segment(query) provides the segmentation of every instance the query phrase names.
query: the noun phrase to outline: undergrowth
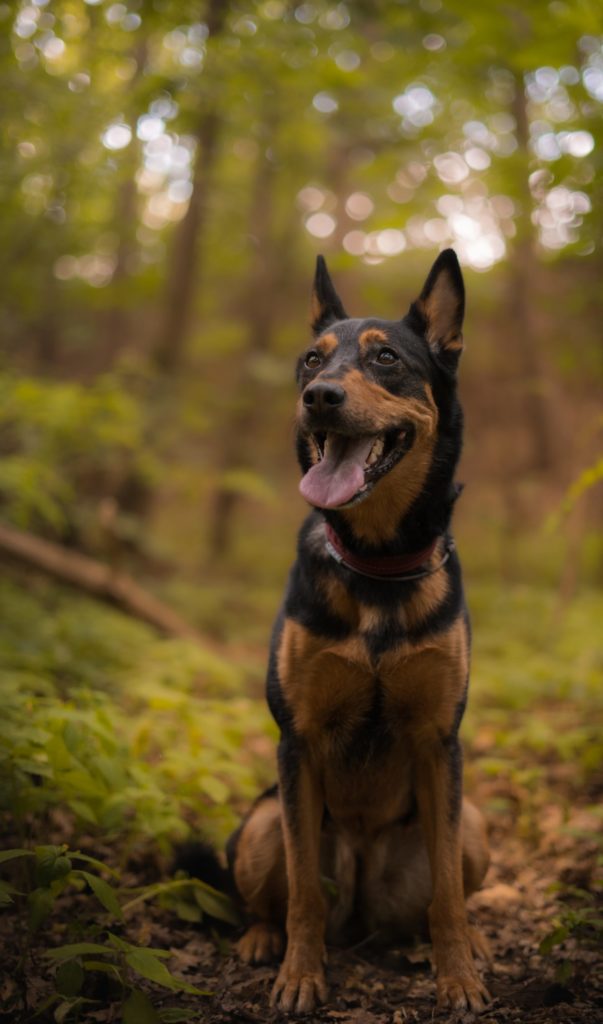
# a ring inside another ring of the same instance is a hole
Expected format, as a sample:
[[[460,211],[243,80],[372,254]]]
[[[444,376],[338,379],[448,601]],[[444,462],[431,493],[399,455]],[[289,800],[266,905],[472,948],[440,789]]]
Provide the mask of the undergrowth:
[[[236,913],[227,898],[202,883],[183,878],[133,886],[131,865],[147,861],[160,876],[168,871],[173,843],[199,833],[219,847],[262,782],[274,777],[271,728],[264,703],[244,696],[244,669],[189,641],[158,638],[151,629],[109,608],[38,579],[27,588],[6,578],[0,585],[0,682],[4,708],[0,721],[0,817],[5,849],[0,854],[0,929],[13,929],[13,950],[17,950],[19,988],[12,990],[14,1012],[51,1013],[56,1021],[76,1019],[103,1000],[120,999],[125,1023],[188,1020],[187,1012],[169,1006],[158,1011],[140,979],[153,991],[192,992],[194,988],[172,974],[164,963],[170,952],[145,948],[129,940],[128,926],[133,909],[148,900],[159,901],[184,920],[217,919],[236,923]],[[50,988],[43,999],[29,996],[26,980],[34,957]],[[56,924],[68,916],[68,928]],[[69,913],[75,898],[77,913]]]
[[[599,624],[603,618],[603,594],[587,590],[562,607],[554,590],[524,585],[500,587],[492,584],[470,587],[469,598],[473,625],[474,645],[470,697],[463,729],[465,743],[476,759],[474,767],[477,774],[504,776],[516,781],[542,801],[555,797],[546,783],[552,766],[554,775],[561,772],[567,777],[570,793],[578,793],[603,766],[603,646],[599,643]]]
[[[237,919],[228,899],[209,887],[182,877],[166,881],[173,844],[200,832],[219,848],[258,789],[274,777],[275,730],[257,689],[258,663],[237,647],[237,620],[226,615],[223,657],[191,641],[159,638],[151,629],[121,613],[40,578],[14,576],[0,583],[0,684],[4,699],[0,727],[0,811],[5,850],[0,856],[2,927],[13,931],[21,987],[15,996],[33,1013],[45,1008],[58,1021],[78,1019],[101,999],[121,999],[124,1022],[185,1021],[188,1011],[157,1004],[159,991],[188,992],[192,988],[169,971],[167,951],[139,946],[128,928],[136,909],[153,900],[185,920]],[[510,780],[523,793],[522,829],[530,836],[538,807],[546,800],[569,800],[590,782],[603,757],[602,713],[602,657],[595,640],[603,612],[603,599],[590,591],[562,609],[552,591],[536,588],[475,585],[470,591],[474,636],[472,691],[463,732],[468,753],[468,782],[491,777]],[[556,795],[548,777],[551,764],[570,767],[571,785]],[[28,995],[26,977],[33,956],[46,981],[42,994]],[[583,913],[578,924],[563,917],[553,944],[569,933],[593,930]],[[146,859],[155,865],[155,877],[140,880],[132,866]],[[488,813],[504,811],[493,798]]]

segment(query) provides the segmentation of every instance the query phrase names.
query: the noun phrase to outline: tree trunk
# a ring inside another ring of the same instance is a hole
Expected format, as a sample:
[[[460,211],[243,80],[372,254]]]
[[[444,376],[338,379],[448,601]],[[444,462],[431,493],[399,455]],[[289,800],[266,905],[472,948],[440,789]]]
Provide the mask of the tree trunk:
[[[103,362],[110,366],[117,354],[127,343],[130,335],[131,315],[124,298],[126,289],[125,282],[131,270],[131,260],[136,250],[135,242],[137,225],[138,192],[135,179],[139,164],[140,153],[134,133],[132,141],[125,151],[121,169],[121,180],[116,197],[114,219],[114,229],[118,237],[115,266],[111,284],[113,303],[106,313]],[[128,88],[128,95],[136,97],[136,88],[145,73],[148,51],[148,38],[141,38],[132,53],[137,68]],[[136,113],[130,104],[129,118],[135,123]]]
[[[168,272],[161,324],[154,351],[154,359],[159,369],[170,376],[181,366],[191,318],[194,296],[199,279],[201,238],[207,218],[212,173],[216,158],[222,120],[213,99],[208,101],[201,114],[195,134],[198,148],[192,183],[193,189],[186,214],[176,229],[173,243],[171,263]],[[207,16],[208,40],[219,36],[223,29],[228,7],[226,0],[210,0]]]
[[[513,112],[517,127],[517,139],[522,166],[517,197],[521,207],[521,218],[518,224],[518,237],[510,263],[510,293],[508,301],[511,318],[509,337],[523,379],[525,416],[532,441],[531,470],[543,472],[550,470],[556,463],[556,433],[552,422],[549,391],[551,385],[550,366],[541,349],[539,324],[537,317],[539,266],[535,250],[534,230],[531,219],[532,197],[529,185],[529,126],[525,90],[522,78],[516,76]]]
[[[251,388],[252,364],[258,355],[270,351],[279,307],[279,298],[289,260],[289,247],[276,244],[273,220],[273,202],[276,166],[268,154],[275,137],[277,116],[272,92],[265,95],[264,129],[262,133],[263,151],[259,154],[252,191],[249,236],[254,249],[247,287],[241,304],[246,312],[249,326],[245,350],[238,362],[239,370],[235,392],[238,396],[238,408],[224,428],[224,442],[217,467],[218,485],[214,496],[209,527],[210,560],[227,552],[231,546],[233,522],[241,497],[221,483],[226,472],[250,461],[253,440],[266,409],[265,387],[256,382]]]
[[[56,373],[60,354],[59,340],[61,335],[58,303],[59,297],[56,280],[52,266],[49,266],[46,271],[43,291],[44,299],[44,306],[35,327],[36,359],[37,366],[42,373],[47,374]]]

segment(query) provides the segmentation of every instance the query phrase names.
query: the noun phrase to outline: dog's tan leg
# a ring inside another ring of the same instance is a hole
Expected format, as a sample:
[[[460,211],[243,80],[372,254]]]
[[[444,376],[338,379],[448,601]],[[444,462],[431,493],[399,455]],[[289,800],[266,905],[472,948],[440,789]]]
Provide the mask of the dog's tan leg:
[[[460,749],[452,749],[459,741],[451,736],[445,743],[439,734],[426,735],[424,731],[416,762],[416,790],[420,817],[428,849],[433,884],[432,899],[428,913],[437,977],[438,1005],[443,1008],[481,1010],[489,997],[474,965],[464,902],[463,857],[460,811],[460,779],[455,775],[460,763]]]
[[[304,1013],[310,1012],[318,1001],[325,1001],[327,994],[324,967],[325,952],[324,941],[326,908],[320,881],[320,835],[324,801],[318,781],[303,754],[298,752],[293,770],[287,768],[287,755],[280,749],[279,756],[283,817],[283,831],[287,872],[289,901],[287,915],[287,951],[272,992],[272,1003],[283,1010]]]
[[[418,820],[405,825],[395,825],[381,833],[370,848],[364,870],[363,910],[370,933],[384,928],[386,933],[408,938],[426,933],[428,925],[428,909],[432,899],[432,879],[424,832]],[[468,799],[463,799],[461,814],[461,831],[464,898],[481,886],[489,862],[489,853],[483,816]],[[475,929],[470,929],[470,942],[475,955],[485,958],[487,943]]]
[[[282,955],[284,944],[284,935],[282,927],[267,921],[260,921],[251,925],[237,943],[237,951],[241,959],[247,964],[265,964],[279,959]]]
[[[252,810],[243,825],[237,841],[233,864],[233,875],[237,889],[250,916],[261,919],[251,925],[237,945],[238,953],[246,963],[266,963],[281,956],[284,945],[284,928],[287,899],[287,888],[279,796],[274,795],[260,800]]]
[[[464,893],[466,898],[480,887],[486,874],[490,861],[490,854],[485,819],[477,807],[465,797],[462,804],[461,825]],[[469,926],[468,932],[470,945],[474,956],[486,963],[492,963],[492,952],[488,940],[477,926]]]
[[[465,898],[475,891],[481,886],[490,862],[490,855],[485,820],[478,808],[468,799],[464,798],[462,804],[461,820],[460,824],[463,855],[463,877]]]

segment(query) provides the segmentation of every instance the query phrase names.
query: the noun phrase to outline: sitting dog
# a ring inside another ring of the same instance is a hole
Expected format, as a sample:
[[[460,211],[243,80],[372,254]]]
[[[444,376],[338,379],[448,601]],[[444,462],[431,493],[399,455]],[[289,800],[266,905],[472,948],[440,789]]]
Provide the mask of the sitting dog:
[[[456,254],[447,249],[436,259],[420,295],[402,321],[348,318],[322,258],[318,257],[312,302],[313,343],[298,361],[297,452],[302,471],[301,493],[314,509],[303,524],[284,602],[273,632],[267,683],[268,704],[281,732],[278,754],[279,784],[261,795],[228,846],[229,863],[239,894],[253,923],[238,945],[245,962],[266,962],[287,949],[271,996],[274,1006],[304,1014],[326,998],[325,941],[342,942],[362,931],[410,937],[428,926],[433,946],[439,1007],[481,1009],[488,997],[472,959],[480,937],[467,925],[465,897],[480,886],[490,859],[482,814],[462,796],[462,756],[458,733],[467,698],[470,633],[459,562],[448,525],[459,489],[453,482],[462,442],[462,413],[457,396],[456,373],[462,345],[464,286]]]

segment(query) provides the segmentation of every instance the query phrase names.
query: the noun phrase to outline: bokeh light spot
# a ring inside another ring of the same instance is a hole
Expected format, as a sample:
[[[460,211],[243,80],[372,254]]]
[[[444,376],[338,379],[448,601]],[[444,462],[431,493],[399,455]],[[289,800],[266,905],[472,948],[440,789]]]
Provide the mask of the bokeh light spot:
[[[309,233],[318,238],[327,238],[334,232],[336,225],[335,218],[325,212],[317,212],[309,216],[305,222],[305,227]]]
[[[161,118],[145,114],[138,118],[136,134],[139,139],[146,142],[157,138],[164,133],[165,123]]]
[[[116,123],[109,126],[104,132],[102,136],[102,142],[105,147],[110,150],[115,151],[123,149],[130,143],[132,136],[132,132],[129,126],[124,123]]]
[[[377,236],[377,246],[380,253],[390,256],[396,255],[402,252],[406,247],[406,240],[403,232],[397,229],[389,228],[379,232]]]
[[[464,159],[460,154],[450,151],[439,155],[434,158],[434,165],[440,180],[447,184],[458,184],[467,178],[469,174],[469,169]]]
[[[563,142],[563,149],[574,157],[581,158],[586,156],[592,152],[595,146],[595,142],[593,137],[590,132],[582,130],[568,133]]]
[[[479,147],[471,147],[463,153],[464,159],[470,168],[478,171],[487,169],[491,163],[491,159],[488,153],[483,149]]]
[[[326,92],[318,92],[313,98],[312,103],[313,107],[321,113],[327,114],[334,113],[338,108],[338,102],[332,95]]]
[[[423,38],[422,43],[423,47],[428,51],[433,52],[437,52],[446,48],[446,41],[442,36],[436,33],[430,33]]]
[[[356,192],[347,197],[345,204],[345,208],[346,212],[351,219],[358,220],[363,220],[370,216],[374,209],[374,203],[370,196],[362,192]]]
[[[365,233],[360,230],[354,230],[347,233],[343,239],[343,246],[346,251],[353,255],[359,256],[364,253],[365,241]]]
[[[52,61],[60,59],[65,52],[66,48],[65,42],[61,39],[53,35],[51,35],[40,43],[40,49],[45,59]]]
[[[355,70],[360,66],[361,60],[359,54],[351,50],[344,50],[335,55],[335,62],[338,68],[346,72],[351,72]]]
[[[318,210],[323,204],[325,200],[325,195],[324,191],[317,187],[309,185],[301,189],[298,193],[296,198],[298,207],[307,212],[313,212]]]

